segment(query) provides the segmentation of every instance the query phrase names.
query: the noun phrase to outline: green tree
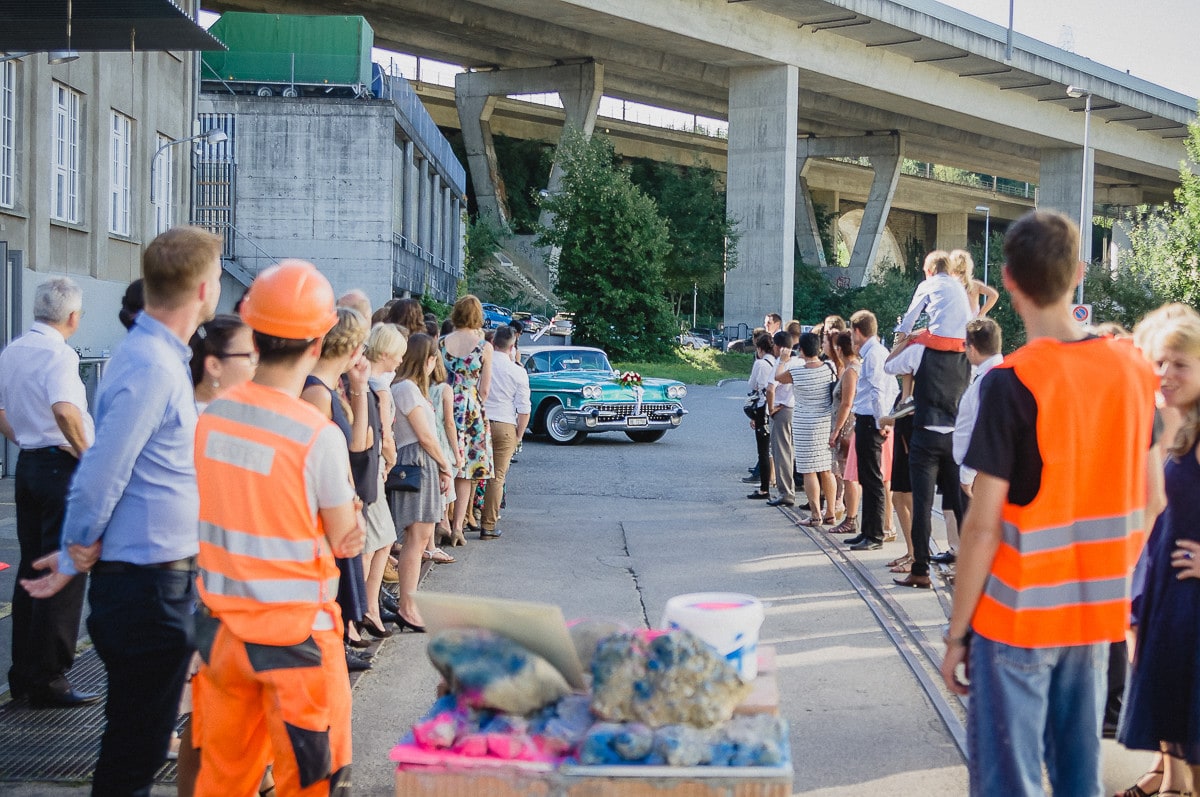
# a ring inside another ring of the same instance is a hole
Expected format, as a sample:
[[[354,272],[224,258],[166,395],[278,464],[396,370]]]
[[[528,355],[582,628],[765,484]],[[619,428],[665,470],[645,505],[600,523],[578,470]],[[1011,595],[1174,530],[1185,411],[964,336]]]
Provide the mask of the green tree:
[[[667,223],[660,215],[654,201],[632,184],[627,170],[615,167],[613,145],[598,135],[589,140],[576,130],[565,130],[557,153],[564,172],[561,193],[544,199],[541,205],[554,216],[553,225],[539,233],[538,244],[559,248],[559,278],[556,292],[574,314],[579,340],[603,347],[616,359],[637,359],[664,355],[671,348],[675,327],[666,300],[665,264],[671,250]]]
[[[1200,161],[1200,120],[1193,120],[1189,125],[1189,134],[1184,143],[1188,158],[1180,167],[1180,187],[1176,190],[1174,204],[1158,210],[1141,207],[1129,216],[1131,252],[1125,261],[1134,272],[1143,276],[1152,290],[1164,301],[1180,301],[1194,306],[1200,303],[1200,176],[1192,170]]]
[[[634,184],[655,200],[660,214],[667,219],[672,250],[667,260],[664,273],[669,299],[676,315],[684,315],[694,291],[697,290],[699,313],[719,315],[723,307],[724,271],[736,266],[737,225],[726,216],[726,197],[717,172],[699,165],[688,167],[636,158],[630,166],[630,178]]]

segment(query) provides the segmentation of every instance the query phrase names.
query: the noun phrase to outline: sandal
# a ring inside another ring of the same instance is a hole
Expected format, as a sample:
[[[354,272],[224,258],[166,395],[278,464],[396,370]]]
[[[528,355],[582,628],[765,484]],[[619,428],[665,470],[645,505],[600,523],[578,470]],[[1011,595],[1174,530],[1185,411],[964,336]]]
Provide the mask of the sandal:
[[[909,564],[913,561],[913,557],[911,555],[905,554],[889,562],[884,566],[889,567],[893,567],[905,564]]]
[[[797,522],[799,526],[810,528],[818,528],[822,525],[822,521],[817,515],[813,515],[803,520]]]
[[[906,573],[911,573],[912,563],[911,561],[898,564],[889,568],[889,572],[901,574]]]
[[[1140,785],[1141,781],[1149,777],[1158,776],[1160,787],[1162,782],[1163,770],[1151,770],[1143,774],[1134,785],[1127,789],[1114,795],[1114,797],[1153,797],[1156,795],[1181,794],[1178,790],[1173,790],[1161,792],[1157,789],[1151,792],[1145,791]]]
[[[449,564],[457,562],[455,557],[436,547],[431,550],[423,551],[422,558],[433,562],[436,564]]]
[[[831,514],[822,519],[821,523],[824,525],[832,526],[837,523],[836,516]]]

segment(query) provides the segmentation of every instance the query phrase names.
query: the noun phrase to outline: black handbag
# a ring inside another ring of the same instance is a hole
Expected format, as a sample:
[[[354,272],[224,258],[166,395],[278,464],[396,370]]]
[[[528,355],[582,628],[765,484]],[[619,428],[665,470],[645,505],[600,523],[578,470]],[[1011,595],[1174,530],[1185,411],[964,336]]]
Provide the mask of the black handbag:
[[[743,412],[749,419],[754,420],[760,407],[759,402],[759,395],[757,391],[752,391],[743,406]]]
[[[422,484],[422,471],[420,465],[415,463],[408,464],[404,463],[397,463],[388,473],[385,482],[385,491],[390,492],[420,492]]]

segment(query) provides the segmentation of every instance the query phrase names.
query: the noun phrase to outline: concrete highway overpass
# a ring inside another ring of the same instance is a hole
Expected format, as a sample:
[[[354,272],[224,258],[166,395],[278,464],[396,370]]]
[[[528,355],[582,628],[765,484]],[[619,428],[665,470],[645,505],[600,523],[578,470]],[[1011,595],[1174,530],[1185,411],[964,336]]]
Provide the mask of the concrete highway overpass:
[[[1017,34],[1010,59],[1005,56],[1006,29],[927,0],[408,0],[344,0],[336,11],[364,15],[375,29],[377,45],[463,65],[471,70],[459,83],[458,101],[476,193],[488,207],[490,121],[497,96],[558,90],[571,121],[590,131],[600,94],[729,120],[728,211],[741,223],[740,266],[728,276],[726,323],[755,322],[769,309],[791,310],[794,239],[804,252],[814,241],[805,173],[808,164],[830,155],[871,158],[875,178],[851,268],[859,276],[872,261],[893,196],[903,156],[1038,183],[1041,204],[1078,216],[1083,184],[1096,199],[1123,205],[1164,200],[1175,186],[1188,121],[1196,115],[1196,100]],[[220,0],[205,7],[283,13],[330,13],[329,4],[307,0]],[[1085,99],[1067,97],[1066,86],[1079,86],[1091,94],[1091,157],[1082,157]]]

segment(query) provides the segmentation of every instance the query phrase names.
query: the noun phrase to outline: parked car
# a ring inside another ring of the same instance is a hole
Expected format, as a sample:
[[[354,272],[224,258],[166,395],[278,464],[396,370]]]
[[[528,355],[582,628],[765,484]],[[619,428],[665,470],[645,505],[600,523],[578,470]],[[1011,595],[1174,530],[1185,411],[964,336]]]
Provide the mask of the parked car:
[[[568,445],[580,442],[590,433],[607,432],[622,432],[633,441],[647,443],[659,440],[667,431],[678,427],[687,411],[681,403],[687,392],[686,386],[677,381],[642,377],[640,389],[622,384],[603,350],[591,347],[534,345],[521,348],[522,363],[529,374],[531,393],[531,416],[530,431],[535,434],[546,434],[555,444]]]
[[[571,335],[574,331],[574,313],[569,313],[561,312],[555,314],[547,333],[552,335],[565,337]]]
[[[550,324],[550,321],[544,316],[521,311],[512,312],[512,320],[522,322],[524,332],[534,334]]]
[[[711,347],[711,343],[703,337],[690,332],[684,332],[675,339],[683,348],[692,349],[703,349]]]
[[[512,319],[512,312],[506,308],[490,303],[483,303],[482,306],[484,313],[484,328],[497,328],[509,324]]]
[[[722,330],[714,328],[703,328],[697,327],[689,330],[689,334],[699,337],[707,341],[710,346],[719,350],[724,350],[726,340]]]

